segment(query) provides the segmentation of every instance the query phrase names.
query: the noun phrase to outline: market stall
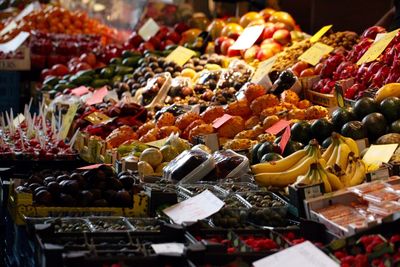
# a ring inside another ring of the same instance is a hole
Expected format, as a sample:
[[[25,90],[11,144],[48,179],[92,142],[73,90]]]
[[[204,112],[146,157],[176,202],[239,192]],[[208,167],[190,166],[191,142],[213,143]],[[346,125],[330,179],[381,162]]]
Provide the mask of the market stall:
[[[0,104],[1,259],[4,266],[248,266],[399,266],[400,158],[400,113],[399,30],[389,31],[382,27],[372,25],[359,34],[352,31],[339,31],[332,22],[313,32],[304,32],[290,13],[269,8],[248,12],[238,17],[209,17],[196,11],[195,5],[143,1],[132,6],[122,0],[111,3],[93,3],[89,1],[78,5],[74,1],[63,4],[25,3],[11,12],[4,12],[0,25],[0,63],[1,90]],[[118,17],[122,9],[127,16]]]

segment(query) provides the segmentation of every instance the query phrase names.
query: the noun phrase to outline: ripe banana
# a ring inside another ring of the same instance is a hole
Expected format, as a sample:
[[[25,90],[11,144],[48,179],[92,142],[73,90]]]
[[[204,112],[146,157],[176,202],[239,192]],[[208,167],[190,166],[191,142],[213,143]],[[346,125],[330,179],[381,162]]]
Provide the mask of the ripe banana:
[[[352,152],[354,153],[355,157],[359,157],[359,149],[357,144],[356,141],[351,138],[346,137],[342,136],[340,136],[340,139],[347,144]]]
[[[342,182],[340,181],[339,177],[338,177],[334,174],[328,171],[326,171],[327,176],[328,180],[331,185],[333,190],[339,190],[344,188],[344,186]]]
[[[327,162],[331,156],[334,150],[335,146],[336,145],[332,142],[324,152],[322,155],[322,158]]]
[[[361,184],[364,180],[366,172],[366,168],[365,164],[362,160],[358,159],[356,162],[356,170],[349,183],[349,186],[353,186]]]
[[[298,162],[303,160],[308,154],[309,153],[308,149],[302,149],[280,160],[273,162],[268,162],[256,164],[250,167],[255,174],[261,173],[272,172],[280,172],[288,170]]]
[[[351,152],[350,148],[349,147],[345,142],[342,142],[339,144],[337,157],[335,163],[341,170],[345,170],[347,166],[349,157],[349,155]]]
[[[274,172],[256,173],[255,178],[256,182],[263,186],[268,186],[285,187],[295,182],[298,177],[307,173],[309,169],[311,164],[317,161],[315,157],[309,157],[302,162],[304,163],[294,168],[281,172]]]
[[[400,83],[390,83],[385,85],[378,90],[375,95],[375,100],[379,103],[388,97],[393,96],[400,97]]]
[[[338,156],[339,145],[337,144],[335,144],[334,147],[334,149],[331,155],[327,161],[327,165],[329,166],[333,166],[335,163]]]
[[[325,193],[333,192],[332,191],[332,187],[330,183],[329,182],[328,177],[325,170],[323,169],[321,165],[319,165],[318,170],[319,173],[323,183],[324,183]]]
[[[345,173],[339,177],[341,181],[346,187],[349,186],[350,182],[356,171],[356,164],[355,160],[351,159],[350,160],[348,163]]]

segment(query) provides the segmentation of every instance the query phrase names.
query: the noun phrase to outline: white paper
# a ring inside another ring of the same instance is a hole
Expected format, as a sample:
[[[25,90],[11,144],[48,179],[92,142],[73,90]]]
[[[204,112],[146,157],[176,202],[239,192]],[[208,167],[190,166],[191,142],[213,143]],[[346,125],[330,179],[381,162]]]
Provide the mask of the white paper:
[[[337,267],[340,265],[330,258],[310,242],[308,241],[302,243],[286,249],[280,252],[276,253],[272,255],[259,260],[253,263],[253,267],[283,267],[281,266],[290,267],[300,267],[304,266],[311,267]]]
[[[393,155],[397,148],[398,144],[386,144],[382,145],[371,145],[364,156],[363,159],[364,162],[369,165],[385,163],[388,163],[390,159]]]
[[[184,244],[182,243],[163,243],[159,244],[152,244],[151,246],[155,252],[156,254],[163,255],[172,255],[179,256],[183,254],[184,250]]]
[[[138,33],[146,42],[158,32],[160,28],[156,22],[151,18],[149,18],[143,25],[139,30]]]
[[[20,20],[31,13],[32,11],[40,9],[41,7],[39,2],[35,1],[36,2],[33,2],[28,5],[16,16],[15,21],[19,21]]]
[[[217,212],[226,204],[207,189],[200,194],[167,208],[162,211],[174,221],[174,222],[178,224],[195,222],[206,218],[212,215]]]
[[[22,31],[13,39],[5,43],[1,44],[0,45],[0,51],[6,53],[12,52],[18,49],[26,40],[29,36],[30,35],[28,32],[24,32]]]
[[[259,38],[263,31],[264,27],[264,25],[256,25],[254,26],[248,27],[244,29],[243,33],[242,33],[231,47],[231,49],[238,50],[242,50],[250,48],[257,40]]]
[[[3,29],[0,33],[0,36],[2,36],[6,34],[16,28],[17,26],[16,22],[14,20],[12,21],[4,28]]]
[[[376,36],[375,41],[374,39],[374,43],[379,41],[380,40],[384,37],[385,37],[387,33],[378,33]]]
[[[21,113],[20,112],[16,118],[14,118],[13,123],[16,128],[25,120],[25,116]]]
[[[258,67],[251,80],[251,82],[258,84],[262,86],[267,89],[271,88],[272,87],[272,83],[269,76],[269,73],[273,66],[278,56],[274,56],[264,61],[259,63]]]

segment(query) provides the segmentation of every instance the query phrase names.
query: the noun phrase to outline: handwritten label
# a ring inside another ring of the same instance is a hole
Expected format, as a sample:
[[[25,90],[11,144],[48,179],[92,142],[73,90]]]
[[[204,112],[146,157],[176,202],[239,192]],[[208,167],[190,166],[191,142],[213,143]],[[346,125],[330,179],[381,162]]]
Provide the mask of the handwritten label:
[[[0,45],[0,51],[6,53],[12,52],[18,49],[27,39],[30,35],[30,33],[22,31],[16,37],[9,41]]]
[[[165,209],[163,211],[166,215],[172,219],[175,223],[180,224],[185,222],[189,223],[204,219],[212,215],[217,212],[226,204],[208,190],[205,190],[200,194],[179,203]]]
[[[291,136],[291,129],[288,125],[285,129],[285,130],[281,138],[279,145],[282,153],[284,152],[285,148],[289,141]]]
[[[398,144],[385,144],[383,145],[371,145],[367,151],[363,158],[363,161],[368,165],[375,165],[375,164],[379,165],[382,163],[388,163],[391,157],[392,157],[398,146]]]
[[[299,59],[308,63],[314,66],[318,64],[323,57],[333,51],[335,49],[332,47],[319,42],[317,42],[300,56]]]
[[[400,29],[398,29],[386,34],[379,40],[373,43],[371,46],[359,60],[358,59],[357,65],[359,65],[373,61],[379,57],[393,39],[396,36]]]
[[[103,98],[107,95],[108,91],[107,87],[105,86],[101,88],[96,90],[90,98],[86,100],[86,104],[88,105],[92,105],[97,104],[103,102]]]
[[[274,56],[260,63],[259,64],[256,71],[253,76],[251,80],[251,82],[258,84],[264,87],[264,88],[268,88],[272,87],[272,83],[269,76],[269,73],[273,66],[277,58],[278,57]]]
[[[143,25],[139,30],[138,33],[146,42],[158,32],[160,28],[158,24],[151,18],[149,18]]]
[[[88,121],[94,125],[100,124],[102,123],[106,123],[111,120],[111,118],[104,114],[100,112],[94,111],[96,112],[93,112],[84,118],[87,122]]]
[[[252,263],[254,267],[266,267],[264,266],[272,267],[291,266],[295,266],[322,267],[320,266],[329,267],[339,267],[339,264],[337,263],[310,242],[308,241],[302,243],[286,249]]]
[[[331,29],[333,25],[328,25],[321,28],[321,29],[310,38],[310,42],[313,43],[318,42],[321,37],[325,35],[325,33],[329,31]]]
[[[183,243],[164,243],[160,244],[152,244],[151,246],[157,255],[167,255],[178,256],[182,255],[184,251],[184,247],[185,247]]]
[[[166,58],[167,61],[172,61],[176,63],[181,66],[182,66],[192,57],[196,55],[196,52],[187,48],[180,46],[178,46],[175,50],[170,53]]]
[[[290,125],[290,122],[286,120],[280,120],[272,126],[270,128],[266,129],[266,132],[271,134],[276,135],[284,129]]]
[[[213,122],[213,126],[215,129],[219,129],[222,125],[229,121],[232,117],[232,116],[228,114],[225,114],[219,118],[215,119]]]
[[[86,86],[81,86],[79,87],[78,87],[74,89],[71,90],[71,94],[78,96],[81,96],[86,94],[90,91],[89,90]]]
[[[104,165],[107,166],[111,166],[111,164],[104,164],[100,163],[102,164],[95,164],[82,167],[76,169],[81,170],[88,170],[95,169],[99,168],[99,167]]]
[[[67,112],[64,116],[62,122],[61,130],[60,131],[60,135],[61,139],[65,139],[67,136],[71,125],[76,113],[78,106],[77,104],[71,104]]]
[[[264,29],[264,25],[256,25],[254,26],[248,27],[244,29],[243,33],[242,33],[231,47],[231,49],[236,50],[242,50],[250,48],[257,40],[260,36],[262,33]]]

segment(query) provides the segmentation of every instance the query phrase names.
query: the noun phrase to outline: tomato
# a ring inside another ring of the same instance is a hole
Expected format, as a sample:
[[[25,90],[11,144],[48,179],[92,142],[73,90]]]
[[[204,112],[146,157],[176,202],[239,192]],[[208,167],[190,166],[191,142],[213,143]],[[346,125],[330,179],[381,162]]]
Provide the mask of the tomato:
[[[52,67],[53,75],[59,76],[63,76],[68,74],[69,72],[68,68],[65,65],[61,64],[57,64]]]
[[[87,70],[92,69],[92,67],[88,64],[84,62],[80,63],[76,66],[76,71]]]
[[[92,53],[85,53],[81,55],[80,59],[81,61],[86,63],[93,67],[96,63],[96,56]]]
[[[41,72],[41,75],[40,76],[43,81],[47,76],[52,76],[54,75],[52,70],[46,68],[47,69],[43,69]]]

